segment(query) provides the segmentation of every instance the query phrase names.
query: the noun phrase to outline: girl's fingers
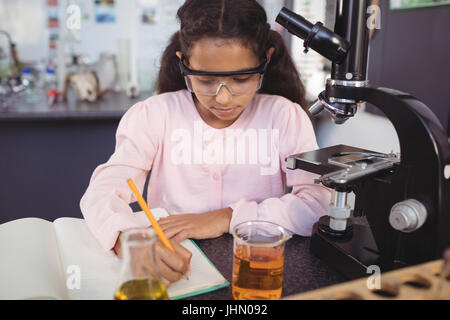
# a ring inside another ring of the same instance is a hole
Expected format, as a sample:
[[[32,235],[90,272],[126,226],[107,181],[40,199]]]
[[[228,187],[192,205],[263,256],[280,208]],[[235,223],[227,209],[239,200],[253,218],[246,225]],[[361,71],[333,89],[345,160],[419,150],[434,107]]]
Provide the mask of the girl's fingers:
[[[176,253],[180,254],[189,264],[192,257],[192,253],[187,249],[183,246],[177,242],[173,242],[172,244],[176,252]]]
[[[189,267],[190,258],[189,261],[183,254],[186,255],[186,253],[180,253],[177,251],[173,252],[168,248],[161,244],[156,246],[157,253],[157,257],[161,260],[165,271],[171,271],[181,275],[185,274]],[[178,245],[176,250],[179,250]],[[166,277],[169,281],[171,279]]]
[[[181,214],[177,215],[174,215],[166,217],[161,217],[158,221],[158,222],[160,225],[165,224],[176,222],[185,221],[189,221],[190,219],[193,215],[191,214]]]
[[[171,239],[178,235],[179,233],[183,232],[183,237],[184,235],[186,239],[187,238],[189,237],[189,233],[188,230],[185,225],[181,224],[182,225],[168,227],[167,229],[163,229],[164,232],[167,238]],[[179,236],[176,240],[178,243],[180,238],[180,237]]]
[[[177,254],[180,254],[185,260],[187,264],[187,269],[184,273],[183,275],[188,276],[189,276],[191,272],[190,263],[192,257],[192,253],[190,251],[180,244],[178,242],[174,241],[173,244],[173,246]],[[179,235],[182,234],[184,234],[183,230]]]
[[[181,242],[184,240],[189,238],[189,232],[186,230],[180,229],[182,230],[174,230],[169,232],[171,241],[176,242]]]
[[[173,221],[172,222],[164,224],[160,224],[161,227],[163,231],[164,231],[169,228],[179,226],[185,226],[186,224],[186,222],[180,221],[181,222]]]
[[[182,219],[184,215],[173,215],[171,216],[165,217],[161,217],[158,221],[158,223],[166,223],[176,221],[180,219],[180,218]]]
[[[158,222],[160,225],[161,226],[168,223],[173,222],[173,219],[164,218],[160,218],[158,221]]]
[[[180,232],[189,228],[185,221],[184,223],[183,221],[177,222],[172,221],[172,222],[165,224],[160,224],[161,228],[166,236],[166,237],[170,239],[177,235]],[[179,242],[187,238],[188,238],[188,234],[185,231],[182,236],[179,236],[172,240]]]
[[[176,271],[171,268],[161,259],[157,259],[157,263],[163,279],[167,279],[168,281],[173,282],[178,281],[183,275],[183,273],[179,272]]]
[[[183,275],[182,269],[184,271],[184,264],[181,258],[176,256],[170,256],[171,251],[167,248],[159,247],[159,249],[157,245],[157,249],[158,255],[157,253],[156,263],[158,264],[159,272],[161,273],[161,277],[168,280],[168,281],[173,282],[178,281]],[[177,268],[182,270],[176,270]]]
[[[189,238],[188,233],[186,230],[184,230],[180,232],[171,239],[176,242],[181,242]]]

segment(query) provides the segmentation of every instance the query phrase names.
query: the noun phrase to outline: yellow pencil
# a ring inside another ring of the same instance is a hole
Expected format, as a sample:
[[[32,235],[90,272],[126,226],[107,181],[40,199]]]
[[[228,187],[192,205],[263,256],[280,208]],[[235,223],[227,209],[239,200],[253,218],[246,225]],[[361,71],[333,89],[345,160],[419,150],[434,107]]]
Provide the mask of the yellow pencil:
[[[171,244],[158,223],[152,214],[145,201],[131,178],[126,181],[135,195],[136,195],[138,203],[150,221],[153,227],[163,244],[164,244],[173,252],[175,251]]]

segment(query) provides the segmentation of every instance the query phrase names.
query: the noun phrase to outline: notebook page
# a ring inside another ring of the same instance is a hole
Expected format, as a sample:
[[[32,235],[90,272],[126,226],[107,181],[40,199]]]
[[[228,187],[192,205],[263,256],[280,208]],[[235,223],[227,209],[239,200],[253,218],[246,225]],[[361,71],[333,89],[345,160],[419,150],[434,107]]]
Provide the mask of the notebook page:
[[[69,299],[74,300],[108,300],[112,299],[117,288],[120,268],[121,268],[121,260],[115,256],[106,253],[91,233],[83,219],[73,218],[58,218],[54,223],[58,245],[60,249],[61,260],[65,270],[70,270],[70,274],[67,274],[70,285],[67,290]]]
[[[24,218],[5,223],[0,225],[0,255],[1,259],[0,268],[0,299],[31,299],[35,298],[46,299],[67,299],[63,269],[58,250],[53,224],[42,219],[34,218]]]
[[[59,218],[54,222],[62,259],[65,268],[70,265],[74,265],[79,267],[81,278],[80,289],[73,290],[69,290],[69,295],[70,299],[112,299],[115,291],[119,284],[117,283],[121,264],[121,260],[104,252],[96,240],[89,231],[85,222],[83,219],[68,218]],[[192,252],[191,267],[191,274],[188,280],[183,279],[171,285],[167,290],[170,298],[174,298],[197,291],[212,287],[226,282],[225,278],[211,265],[196,246],[190,240],[186,240],[180,243]],[[135,214],[137,221],[144,227],[148,227],[150,224],[143,211]],[[156,219],[169,214],[163,209],[151,209],[152,212]]]

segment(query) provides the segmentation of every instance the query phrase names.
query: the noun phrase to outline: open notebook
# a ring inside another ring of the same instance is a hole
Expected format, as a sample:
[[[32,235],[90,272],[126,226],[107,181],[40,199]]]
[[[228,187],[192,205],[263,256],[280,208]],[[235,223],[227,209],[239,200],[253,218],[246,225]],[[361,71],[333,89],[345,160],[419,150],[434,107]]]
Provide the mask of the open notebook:
[[[39,218],[24,218],[5,223],[0,225],[0,299],[113,299],[114,293],[118,286],[121,263],[120,259],[105,252],[90,232],[84,220],[75,218],[58,218],[53,223]],[[186,240],[180,243],[192,252],[191,265],[191,273],[189,280],[183,279],[171,285],[167,290],[170,299],[179,299],[229,286],[228,281],[224,278],[192,240]],[[145,227],[151,225],[143,212],[133,214],[137,220]],[[156,219],[168,215],[166,210],[158,208],[151,210]],[[79,276],[80,281],[75,277]]]

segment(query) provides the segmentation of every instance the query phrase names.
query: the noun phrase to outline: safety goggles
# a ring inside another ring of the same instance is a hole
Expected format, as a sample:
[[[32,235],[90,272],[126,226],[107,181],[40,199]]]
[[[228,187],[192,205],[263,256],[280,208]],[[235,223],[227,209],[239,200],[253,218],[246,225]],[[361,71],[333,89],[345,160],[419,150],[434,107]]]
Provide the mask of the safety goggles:
[[[179,62],[180,70],[185,79],[186,85],[189,91],[198,95],[213,96],[217,95],[222,86],[226,86],[232,95],[236,96],[254,93],[261,88],[264,74],[267,68],[268,62],[266,58],[260,66],[255,68],[238,71],[226,72],[212,72],[193,70],[184,65],[185,55],[183,55]],[[221,78],[226,78],[226,81],[225,81]]]

